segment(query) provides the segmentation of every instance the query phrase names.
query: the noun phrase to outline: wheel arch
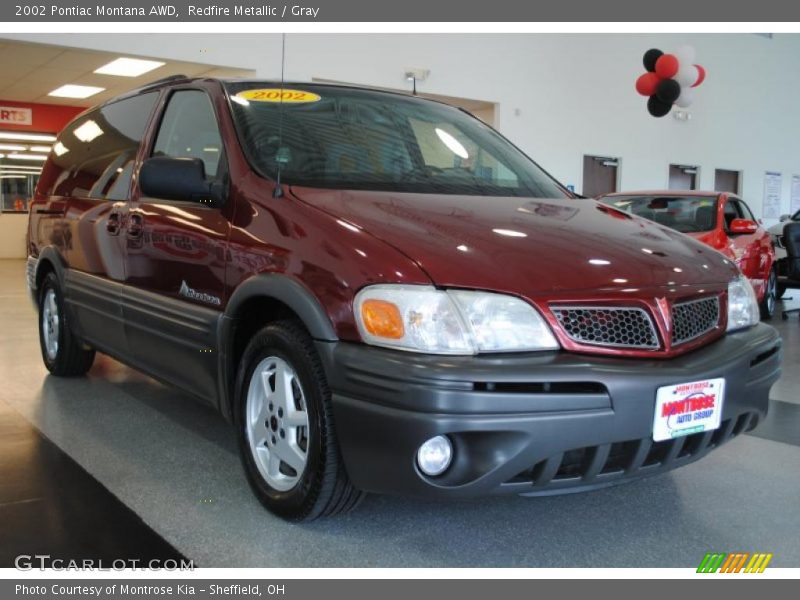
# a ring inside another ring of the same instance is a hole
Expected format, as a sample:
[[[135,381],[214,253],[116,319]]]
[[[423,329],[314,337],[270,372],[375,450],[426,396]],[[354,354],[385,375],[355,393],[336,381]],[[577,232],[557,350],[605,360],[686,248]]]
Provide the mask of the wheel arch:
[[[45,276],[50,272],[54,272],[63,288],[65,271],[67,267],[63,258],[56,248],[49,246],[42,249],[37,258],[33,281],[35,285],[34,289],[37,293]]]
[[[299,321],[315,340],[332,342],[339,340],[330,318],[320,302],[311,290],[296,280],[281,274],[260,274],[251,277],[238,285],[229,300],[219,323],[218,337],[220,349],[219,356],[220,410],[225,418],[231,422],[235,393],[234,389],[239,360],[249,340],[256,331],[270,322],[284,318],[293,318]]]

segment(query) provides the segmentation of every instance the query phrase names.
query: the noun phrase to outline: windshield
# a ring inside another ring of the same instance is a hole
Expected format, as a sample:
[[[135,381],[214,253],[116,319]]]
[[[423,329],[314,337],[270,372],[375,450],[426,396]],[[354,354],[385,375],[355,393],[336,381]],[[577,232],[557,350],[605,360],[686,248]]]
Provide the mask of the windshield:
[[[313,187],[344,189],[360,189],[425,193],[562,198],[568,195],[562,187],[523,154],[482,122],[453,107],[397,94],[340,87],[307,85],[284,86],[283,92],[265,83],[227,83],[236,127],[248,158],[259,172],[274,179],[280,164],[282,182]]]
[[[717,197],[708,197],[690,196],[686,197],[642,196],[614,196],[599,199],[604,203],[626,212],[651,220],[681,232],[688,233],[708,232],[715,229],[718,204]]]

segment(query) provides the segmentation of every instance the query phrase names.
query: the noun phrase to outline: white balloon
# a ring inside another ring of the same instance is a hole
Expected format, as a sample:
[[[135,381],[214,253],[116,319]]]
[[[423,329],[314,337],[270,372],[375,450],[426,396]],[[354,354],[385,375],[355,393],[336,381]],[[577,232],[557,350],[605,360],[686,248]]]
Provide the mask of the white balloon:
[[[679,96],[674,103],[681,108],[686,108],[691,105],[694,99],[694,92],[691,88],[682,86],[681,92]]]
[[[678,59],[680,67],[692,65],[695,61],[695,57],[696,55],[695,50],[692,46],[688,45],[682,45],[673,53]]]
[[[674,78],[681,86],[682,88],[689,87],[694,84],[697,79],[698,75],[697,69],[690,63],[685,63],[681,62],[680,67]]]

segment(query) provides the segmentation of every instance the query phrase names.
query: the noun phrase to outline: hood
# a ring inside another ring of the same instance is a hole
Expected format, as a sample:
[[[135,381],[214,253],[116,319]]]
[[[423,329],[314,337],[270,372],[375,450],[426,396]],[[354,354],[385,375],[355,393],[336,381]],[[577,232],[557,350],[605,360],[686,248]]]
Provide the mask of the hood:
[[[682,234],[653,222],[628,215],[589,199],[542,199],[331,190],[292,187],[293,194],[301,200],[383,240],[414,260],[438,286],[471,288],[533,296],[573,290],[613,290],[631,292],[641,288],[704,286],[727,283],[737,274],[736,267],[714,250]]]

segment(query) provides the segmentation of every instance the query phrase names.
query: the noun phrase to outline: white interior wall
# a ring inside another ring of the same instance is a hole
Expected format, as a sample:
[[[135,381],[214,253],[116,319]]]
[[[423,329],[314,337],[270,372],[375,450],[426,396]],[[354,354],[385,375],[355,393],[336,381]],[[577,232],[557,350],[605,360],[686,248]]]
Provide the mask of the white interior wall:
[[[800,34],[777,34],[771,39],[750,34],[486,34],[292,34],[287,37],[286,79],[301,81],[322,78],[393,88],[404,87],[403,73],[408,66],[431,69],[429,80],[419,84],[420,91],[496,102],[496,127],[560,180],[581,190],[583,154],[621,157],[620,189],[666,188],[669,163],[700,165],[700,188],[713,188],[715,167],[743,171],[742,192],[757,215],[761,216],[764,171],[780,171],[783,175],[782,212],[789,212],[791,174],[800,174],[800,115],[796,99],[800,97]],[[4,34],[0,37],[253,69],[262,77],[275,78],[280,75],[280,36],[276,34],[205,35],[191,34]],[[680,122],[669,116],[656,120],[646,112],[646,99],[635,94],[634,81],[643,71],[641,56],[651,46],[667,51],[688,43],[697,49],[697,61],[708,69],[708,79],[697,91],[690,122]]]

